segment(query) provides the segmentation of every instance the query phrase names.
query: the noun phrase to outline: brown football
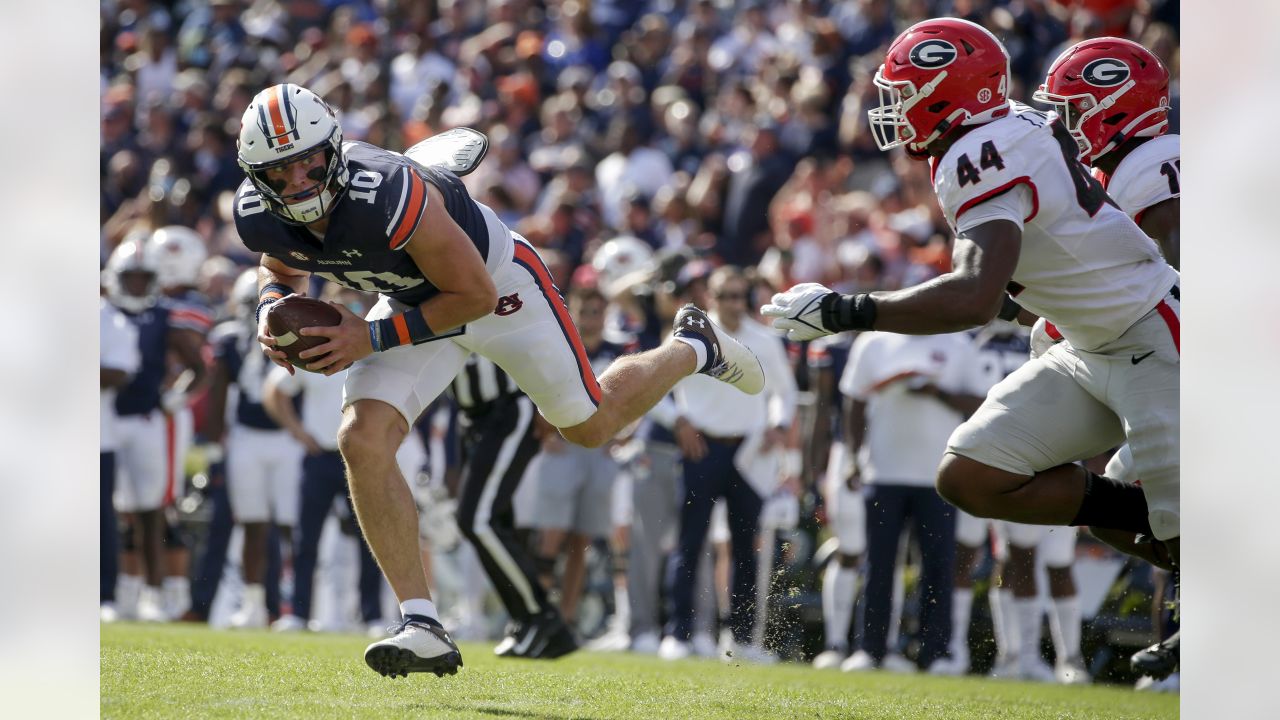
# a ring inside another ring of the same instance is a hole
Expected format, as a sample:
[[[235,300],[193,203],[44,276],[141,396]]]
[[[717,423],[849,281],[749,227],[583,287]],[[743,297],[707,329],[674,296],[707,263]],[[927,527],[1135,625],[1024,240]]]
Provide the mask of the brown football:
[[[277,342],[277,348],[284,352],[293,365],[305,370],[308,360],[299,359],[298,354],[306,350],[328,342],[327,338],[316,336],[303,336],[298,331],[303,328],[322,326],[332,326],[340,324],[342,317],[338,310],[326,302],[312,298],[301,296],[291,296],[270,305],[267,310],[267,323],[268,329]],[[313,361],[317,358],[309,358]]]

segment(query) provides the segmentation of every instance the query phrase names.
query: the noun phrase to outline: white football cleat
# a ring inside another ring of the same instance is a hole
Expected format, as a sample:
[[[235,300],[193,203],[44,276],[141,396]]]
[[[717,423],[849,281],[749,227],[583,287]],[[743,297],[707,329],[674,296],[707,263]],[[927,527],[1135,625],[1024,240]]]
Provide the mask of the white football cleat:
[[[877,665],[874,659],[865,650],[858,650],[846,659],[840,666],[841,671],[846,672],[859,672],[873,670],[877,669]]]
[[[453,675],[463,664],[460,652],[446,631],[438,623],[416,617],[412,619],[406,619],[393,628],[392,636],[369,645],[364,654],[366,663],[374,670],[386,677],[406,676],[412,672],[431,672],[440,677],[446,674]]]
[[[272,630],[278,632],[300,632],[308,630],[308,623],[298,616],[291,614],[286,614],[277,619],[271,626]]]
[[[164,611],[162,601],[161,592],[159,588],[148,586],[144,586],[141,591],[137,605],[137,620],[144,622],[166,622],[170,619]]]
[[[1087,684],[1091,682],[1091,678],[1084,666],[1082,659],[1078,657],[1068,659],[1064,662],[1058,664],[1055,669],[1055,674],[1057,682],[1064,684]]]
[[[706,366],[696,369],[699,373],[704,374],[729,384],[749,395],[759,394],[764,388],[765,380],[762,367],[757,357],[751,351],[712,322],[705,312],[691,304],[687,304],[676,314],[673,334],[679,337],[700,339],[708,349],[708,360]]]
[[[667,636],[662,640],[658,650],[658,657],[664,660],[674,661],[688,658],[692,653],[692,649],[689,642],[679,640],[673,636]]]
[[[630,651],[638,654],[657,655],[661,642],[656,632],[650,631],[632,637]]]
[[[1039,656],[1028,658],[1023,658],[1018,667],[1018,676],[1025,680],[1039,682],[1054,683],[1058,681],[1053,668],[1043,661]]]
[[[900,673],[916,673],[920,670],[916,664],[900,654],[891,652],[885,656],[881,663],[881,669],[891,672]]]
[[[830,669],[839,668],[846,656],[843,652],[833,649],[828,649],[817,655],[814,659],[812,664],[815,669]]]
[[[965,675],[968,670],[968,659],[951,656],[935,659],[929,666],[926,672],[931,675],[944,676],[958,676]]]

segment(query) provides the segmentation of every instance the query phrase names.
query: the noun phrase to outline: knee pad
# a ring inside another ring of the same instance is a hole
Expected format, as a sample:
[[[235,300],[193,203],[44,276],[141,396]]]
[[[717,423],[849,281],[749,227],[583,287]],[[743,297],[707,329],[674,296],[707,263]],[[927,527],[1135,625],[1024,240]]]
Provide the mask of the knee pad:
[[[122,552],[134,552],[138,549],[135,537],[135,525],[136,521],[131,517],[120,523],[120,548]]]
[[[166,522],[163,541],[165,549],[171,550],[186,549],[187,545],[183,534],[175,522]]]

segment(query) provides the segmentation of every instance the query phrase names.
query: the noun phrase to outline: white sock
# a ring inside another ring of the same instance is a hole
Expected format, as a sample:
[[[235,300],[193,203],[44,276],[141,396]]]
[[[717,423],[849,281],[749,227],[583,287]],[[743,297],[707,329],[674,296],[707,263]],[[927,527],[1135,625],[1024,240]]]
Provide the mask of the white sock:
[[[1040,657],[1041,623],[1042,616],[1038,598],[1019,598],[1015,597],[1012,604],[1017,618],[1019,641],[1018,649],[1020,658],[1024,662],[1031,662]]]
[[[1081,657],[1081,610],[1078,596],[1054,598],[1050,615],[1050,627],[1059,664],[1067,660]]]
[[[1003,659],[1017,653],[1017,624],[1011,621],[1012,609],[1012,597],[1011,592],[1005,589],[993,588],[988,594],[993,624],[993,633],[995,637],[998,656]]]
[[[243,589],[242,601],[245,606],[254,605],[254,606],[261,605],[265,606],[266,599],[265,596],[265,587],[261,584],[246,584]]]
[[[701,339],[695,338],[691,338],[678,335],[673,335],[674,339],[687,345],[695,351],[696,357],[695,373],[701,372],[708,362],[708,349],[705,343]]]
[[[130,613],[135,611],[143,585],[143,580],[141,576],[122,574],[118,576],[116,590],[116,602],[122,612]]]
[[[406,616],[411,615],[421,615],[433,620],[439,622],[437,610],[432,600],[421,598],[406,600],[400,603],[400,608],[402,615]]]
[[[848,648],[847,638],[850,625],[857,579],[857,571],[853,568],[844,567],[837,561],[833,560],[828,566],[823,576],[822,599],[826,647],[846,652]]]
[[[973,597],[973,592],[971,588],[954,588],[953,592],[952,605],[952,621],[953,631],[949,647],[949,651],[952,658],[961,659],[967,659],[969,655],[968,650],[968,633],[970,622]]]

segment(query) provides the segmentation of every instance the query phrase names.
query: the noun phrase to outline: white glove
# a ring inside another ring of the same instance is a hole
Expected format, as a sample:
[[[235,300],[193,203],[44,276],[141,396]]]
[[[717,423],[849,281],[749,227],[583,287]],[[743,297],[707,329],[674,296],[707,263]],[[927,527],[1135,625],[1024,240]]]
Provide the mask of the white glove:
[[[171,388],[163,393],[161,399],[161,406],[163,411],[169,415],[173,415],[184,409],[187,405],[188,395],[183,391]]]
[[[1045,354],[1054,345],[1061,341],[1053,338],[1048,334],[1046,326],[1047,322],[1042,316],[1035,323],[1032,328],[1030,339],[1030,359],[1036,359]]]
[[[762,315],[773,318],[772,327],[786,332],[789,339],[799,342],[834,334],[822,325],[821,300],[834,291],[818,283],[803,283],[783,292],[774,295],[770,303],[761,308]]]
[[[763,505],[759,522],[762,527],[770,527],[780,530],[791,530],[797,527],[799,519],[799,506],[798,499],[789,492],[779,492],[767,499]]]

